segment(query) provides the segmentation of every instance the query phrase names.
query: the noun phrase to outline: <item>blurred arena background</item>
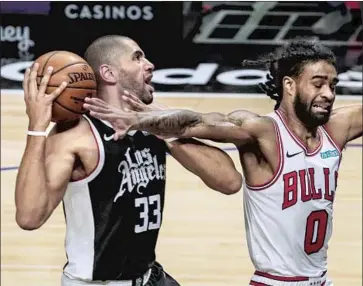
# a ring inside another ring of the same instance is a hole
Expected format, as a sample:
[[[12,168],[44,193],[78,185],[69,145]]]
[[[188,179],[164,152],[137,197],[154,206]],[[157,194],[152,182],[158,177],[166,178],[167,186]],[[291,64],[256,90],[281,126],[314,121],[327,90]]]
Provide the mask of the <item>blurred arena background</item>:
[[[7,286],[30,285],[59,285],[64,259],[64,219],[61,205],[51,218],[39,231],[27,232],[22,230],[15,224],[14,190],[16,174],[25,145],[27,122],[21,87],[24,71],[40,55],[52,50],[67,50],[83,56],[84,50],[95,38],[107,34],[122,34],[135,39],[156,67],[153,79],[156,100],[171,107],[187,108],[203,112],[212,111],[229,112],[235,109],[244,108],[263,114],[272,111],[274,103],[258,89],[257,84],[265,79],[266,73],[262,67],[242,68],[240,62],[271,51],[292,38],[305,37],[321,41],[332,49],[337,56],[339,77],[337,105],[348,104],[362,100],[362,25],[360,3],[356,1],[334,2],[243,2],[239,1],[159,2],[82,2],[21,1],[17,2],[1,2],[1,230],[1,284]],[[169,157],[165,214],[158,246],[158,258],[169,272],[183,284],[188,286],[247,285],[253,269],[248,254],[244,233],[242,193],[227,197],[213,192]],[[362,140],[358,139],[348,146],[344,154],[335,208],[334,231],[329,250],[329,273],[336,286],[362,285]],[[221,145],[239,166],[237,154],[232,145]]]

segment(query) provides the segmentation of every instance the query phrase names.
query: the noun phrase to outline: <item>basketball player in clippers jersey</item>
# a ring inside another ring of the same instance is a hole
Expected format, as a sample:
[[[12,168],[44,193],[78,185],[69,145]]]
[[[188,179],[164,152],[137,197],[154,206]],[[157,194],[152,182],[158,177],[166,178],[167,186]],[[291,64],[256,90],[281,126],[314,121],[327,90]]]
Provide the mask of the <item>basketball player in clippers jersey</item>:
[[[291,43],[278,52],[255,62],[246,61],[250,64],[268,64],[270,74],[264,88],[267,94],[277,102],[274,112],[261,116],[245,110],[239,110],[226,115],[214,112],[204,114],[187,110],[172,110],[135,113],[132,117],[121,110],[109,112],[109,108],[99,108],[99,103],[91,99],[84,106],[91,111],[93,116],[110,121],[120,137],[127,130],[142,130],[166,136],[195,137],[234,143],[238,148],[245,177],[244,186],[244,207],[247,239],[250,256],[256,270],[249,285],[294,285],[299,286],[322,285],[333,285],[327,278],[327,255],[328,243],[332,234],[333,205],[343,148],[349,141],[362,136],[362,105],[354,105],[333,109],[335,98],[335,87],[338,82],[335,57],[331,51],[317,42],[299,40]]]
[[[229,194],[237,192],[242,186],[242,177],[236,170],[230,157],[220,149],[209,146],[195,140],[178,140],[168,143],[150,134],[138,131],[130,132],[121,140],[113,140],[114,131],[108,122],[86,115],[73,124],[57,124],[48,137],[27,136],[27,143],[17,178],[16,191],[16,220],[20,227],[27,230],[37,229],[44,224],[58,204],[62,201],[66,220],[66,239],[65,243],[67,260],[62,278],[62,286],[79,285],[111,285],[134,286],[179,285],[155,260],[155,248],[163,217],[165,183],[166,175],[166,152],[168,152],[186,168],[198,176],[210,187],[222,193]],[[94,41],[86,51],[85,58],[95,71],[98,84],[98,96],[113,106],[120,108],[130,108],[121,98],[120,91],[125,89],[136,94],[141,101],[148,105],[153,99],[153,89],[150,83],[154,66],[146,59],[142,50],[132,39],[119,36],[105,36]],[[44,94],[51,71],[46,72],[38,91],[36,84],[37,65],[25,72],[24,89],[30,131],[45,131],[50,122],[52,101],[66,86],[59,87],[52,95]]]

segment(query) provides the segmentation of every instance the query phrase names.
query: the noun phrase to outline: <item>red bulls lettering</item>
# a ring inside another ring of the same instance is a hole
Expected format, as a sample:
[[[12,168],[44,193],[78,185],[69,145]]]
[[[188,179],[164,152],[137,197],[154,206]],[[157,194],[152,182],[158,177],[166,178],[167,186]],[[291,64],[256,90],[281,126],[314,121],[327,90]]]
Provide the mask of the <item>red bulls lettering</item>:
[[[298,200],[299,196],[302,202],[309,202],[307,201],[322,199],[323,197],[323,192],[321,188],[316,189],[315,183],[316,173],[313,167],[307,170],[303,169],[298,171],[293,171],[283,175],[284,187],[284,191],[282,209],[288,208],[296,204]],[[338,172],[335,172],[334,176],[335,186],[330,186],[329,178],[330,178],[330,168],[324,168],[319,174],[320,176],[324,176],[324,199],[330,201],[334,201],[334,190],[336,189],[337,185]],[[300,190],[300,195],[299,193],[299,188]]]

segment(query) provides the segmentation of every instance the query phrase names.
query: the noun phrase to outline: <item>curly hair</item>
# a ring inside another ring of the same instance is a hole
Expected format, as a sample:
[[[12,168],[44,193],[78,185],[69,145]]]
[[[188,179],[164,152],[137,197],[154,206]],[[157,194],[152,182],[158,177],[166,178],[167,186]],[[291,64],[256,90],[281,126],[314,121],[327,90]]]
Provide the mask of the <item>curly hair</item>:
[[[318,42],[303,39],[299,39],[291,42],[285,46],[278,48],[275,52],[263,56],[256,61],[246,60],[242,62],[242,66],[251,65],[264,65],[268,67],[269,73],[267,76],[267,81],[259,85],[262,90],[272,99],[276,100],[275,110],[278,109],[282,100],[283,90],[282,80],[284,76],[292,76],[297,77],[302,73],[303,69],[306,64],[319,61],[324,60],[335,66],[336,66],[336,59],[332,51]]]

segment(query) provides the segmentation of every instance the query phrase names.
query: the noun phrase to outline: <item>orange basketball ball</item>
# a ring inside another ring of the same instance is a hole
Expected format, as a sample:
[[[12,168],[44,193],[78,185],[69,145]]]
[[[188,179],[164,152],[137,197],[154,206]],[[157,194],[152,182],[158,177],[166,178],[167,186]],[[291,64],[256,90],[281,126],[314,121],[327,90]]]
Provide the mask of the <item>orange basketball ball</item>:
[[[81,57],[73,53],[66,51],[52,51],[41,56],[35,60],[39,65],[37,77],[37,82],[38,88],[43,77],[48,67],[52,66],[53,70],[48,83],[46,93],[49,94],[57,88],[63,81],[67,82],[67,86],[63,92],[54,100],[52,112],[52,121],[57,122],[68,121],[76,119],[82,116],[87,111],[83,108],[84,98],[87,97],[95,97],[97,88],[95,75],[92,69],[86,61]]]

